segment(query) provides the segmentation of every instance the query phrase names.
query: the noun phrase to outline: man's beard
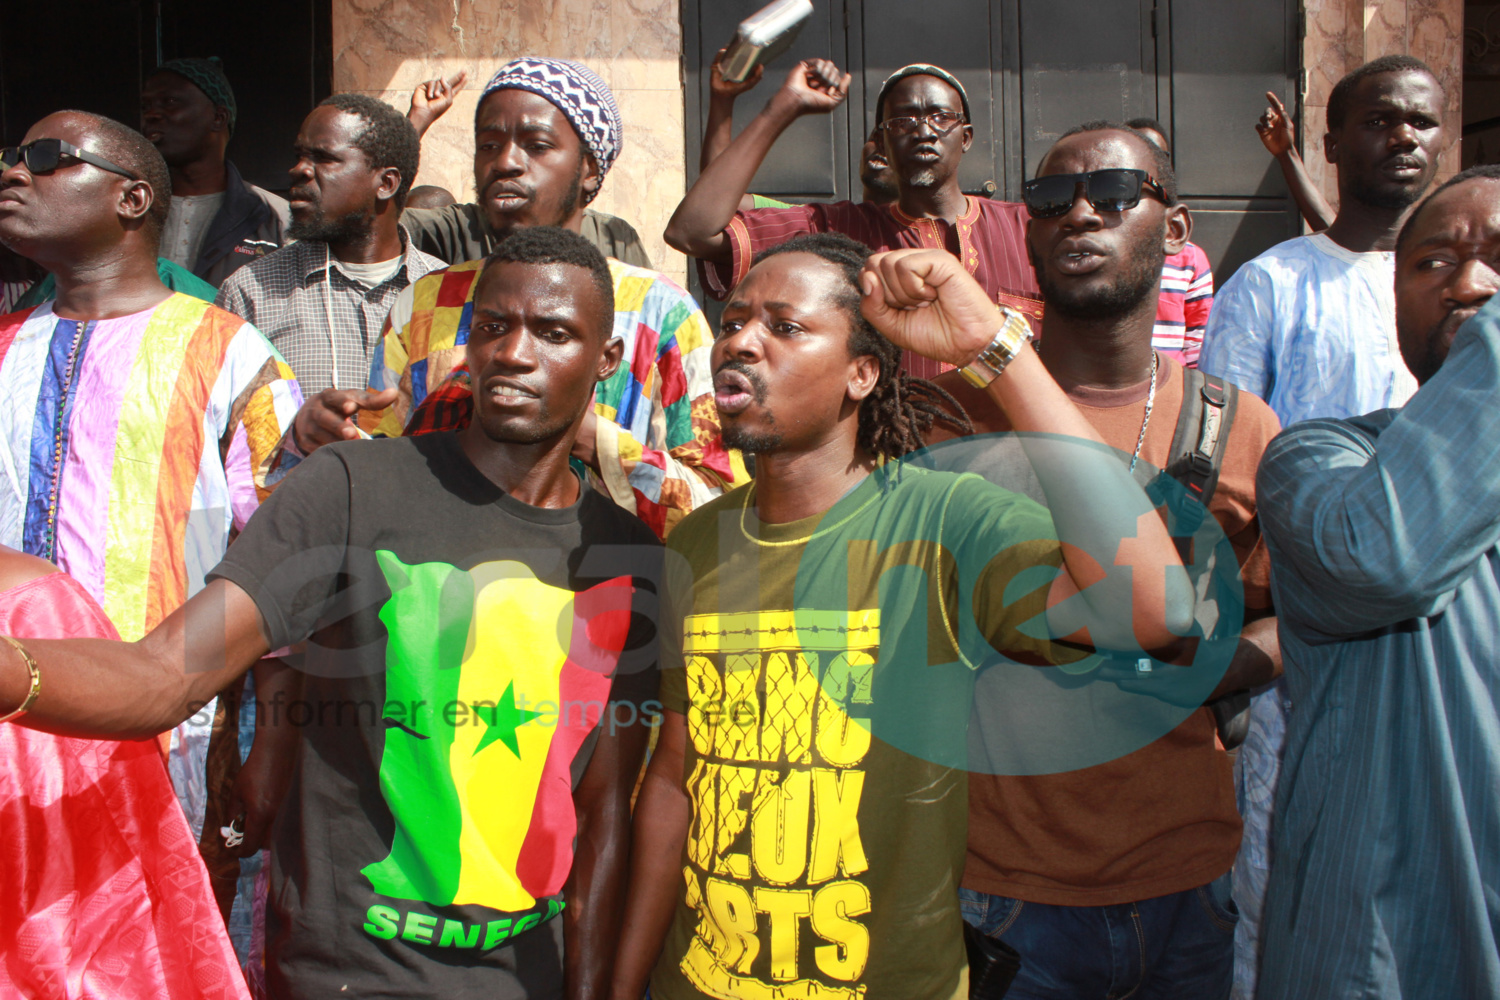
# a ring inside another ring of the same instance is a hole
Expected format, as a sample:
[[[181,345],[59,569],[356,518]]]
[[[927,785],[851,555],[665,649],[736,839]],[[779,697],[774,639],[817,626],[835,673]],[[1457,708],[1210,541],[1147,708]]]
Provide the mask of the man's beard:
[[[760,454],[771,453],[779,450],[783,442],[783,436],[780,432],[770,431],[756,431],[730,426],[722,429],[722,440],[727,447],[751,454]]]
[[[1357,176],[1350,179],[1350,195],[1360,203],[1373,208],[1395,211],[1405,210],[1420,200],[1430,186],[1431,180],[1430,176],[1420,187],[1404,186],[1380,187],[1370,182],[1367,177]]]
[[[899,192],[895,186],[887,177],[877,173],[867,178],[862,178],[862,186],[868,189],[869,194],[875,199],[882,202],[895,202],[899,197]]]
[[[769,453],[778,450],[783,442],[783,434],[776,430],[755,431],[721,422],[721,437],[726,446],[751,454]],[[731,370],[741,374],[749,384],[751,395],[756,403],[763,404],[767,393],[765,382],[753,369],[743,362],[730,359],[715,369],[715,375],[722,371]],[[773,429],[777,423],[773,414],[767,413],[766,418]]]
[[[294,219],[287,230],[288,237],[296,240],[330,243],[347,243],[368,237],[373,228],[374,214],[362,210],[349,213],[339,218],[329,219],[320,210],[304,221]]]
[[[1036,267],[1035,272],[1047,308],[1074,319],[1107,319],[1125,315],[1137,307],[1149,296],[1156,293],[1165,258],[1164,248],[1159,241],[1147,240],[1133,250],[1124,260],[1124,271],[1113,285],[1094,289],[1075,289],[1052,280],[1045,267]]]
[[[923,168],[912,173],[906,179],[907,187],[925,189],[939,186],[939,180],[936,169],[931,168]]]
[[[881,156],[881,163],[886,165],[873,164],[868,157],[862,161],[860,176],[861,184],[873,198],[883,202],[894,202],[900,197],[895,181],[895,173]]]
[[[560,205],[560,225],[564,222],[573,214],[579,203],[582,196],[581,184],[584,162],[582,155],[580,155],[578,166],[569,185],[568,191]]]
[[[1436,335],[1427,342],[1423,356],[1417,360],[1416,366],[1408,363],[1408,368],[1419,385],[1425,385],[1439,370],[1447,358],[1446,352],[1440,356],[1436,348]]]
[[[557,218],[552,221],[535,221],[533,225],[551,225],[562,226],[573,214],[582,198],[581,182],[584,165],[584,161],[580,155],[578,166],[565,194],[558,205]],[[476,177],[476,189],[482,199],[489,187],[502,178],[492,173],[488,177],[482,180]],[[526,194],[533,208],[536,204],[536,192],[534,187],[526,184]]]
[[[1438,372],[1445,362],[1451,349],[1453,335],[1468,317],[1455,323],[1451,313],[1430,330],[1421,347],[1421,354],[1416,359],[1408,356],[1405,347],[1409,339],[1398,334],[1398,340],[1401,344],[1403,361],[1420,386],[1424,385]]]

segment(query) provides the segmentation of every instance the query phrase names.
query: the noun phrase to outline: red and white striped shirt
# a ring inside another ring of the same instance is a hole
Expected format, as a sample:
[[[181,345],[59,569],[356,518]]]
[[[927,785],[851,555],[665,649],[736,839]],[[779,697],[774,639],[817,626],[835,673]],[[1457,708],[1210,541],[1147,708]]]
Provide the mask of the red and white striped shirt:
[[[1164,262],[1158,306],[1153,335],[1153,347],[1188,367],[1196,367],[1213,302],[1214,281],[1209,260],[1203,250],[1190,241],[1179,253],[1167,257]]]

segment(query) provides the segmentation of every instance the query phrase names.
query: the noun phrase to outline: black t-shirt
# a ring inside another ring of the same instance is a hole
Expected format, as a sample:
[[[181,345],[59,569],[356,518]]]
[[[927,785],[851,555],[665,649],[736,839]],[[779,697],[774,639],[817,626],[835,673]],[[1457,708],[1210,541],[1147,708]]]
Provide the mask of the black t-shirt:
[[[469,462],[453,433],[340,444],[322,448],[300,466],[262,507],[213,574],[239,585],[257,602],[272,648],[302,644],[303,697],[266,710],[301,729],[299,762],[277,823],[267,922],[268,979],[277,997],[550,997],[562,994],[561,893],[572,863],[577,821],[571,794],[602,732],[654,711],[658,673],[643,607],[660,569],[662,548],[645,525],[585,485],[573,507],[546,510],[519,502],[491,483]]]

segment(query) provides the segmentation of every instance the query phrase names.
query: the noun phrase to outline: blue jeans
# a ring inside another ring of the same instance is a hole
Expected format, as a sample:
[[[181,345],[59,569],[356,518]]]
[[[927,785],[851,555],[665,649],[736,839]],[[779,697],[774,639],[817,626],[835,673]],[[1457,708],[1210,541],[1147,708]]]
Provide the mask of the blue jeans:
[[[1037,904],[960,888],[963,919],[977,929],[1018,949],[1022,968],[1006,996],[1008,1000],[1222,1000],[1229,995],[1232,980],[1234,931],[1238,916],[1230,894],[1230,877],[1228,873],[1210,884],[1182,892],[1132,903],[1087,907]]]

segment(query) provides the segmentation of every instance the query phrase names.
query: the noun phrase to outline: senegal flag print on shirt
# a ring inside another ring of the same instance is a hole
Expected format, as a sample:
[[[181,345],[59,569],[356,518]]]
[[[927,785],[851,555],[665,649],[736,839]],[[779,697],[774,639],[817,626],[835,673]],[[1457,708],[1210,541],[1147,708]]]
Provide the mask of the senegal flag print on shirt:
[[[388,633],[384,745],[379,768],[379,787],[396,823],[390,853],[361,869],[376,893],[393,901],[418,901],[432,907],[483,906],[499,914],[481,923],[430,917],[402,920],[399,905],[370,907],[363,930],[379,939],[395,938],[444,947],[488,949],[558,913],[572,862],[576,823],[572,792],[573,760],[604,714],[613,672],[630,626],[631,578],[621,576],[579,593],[545,584],[521,561],[486,562],[466,571],[442,562],[408,565],[386,550],[376,557],[392,594],[379,613]]]

